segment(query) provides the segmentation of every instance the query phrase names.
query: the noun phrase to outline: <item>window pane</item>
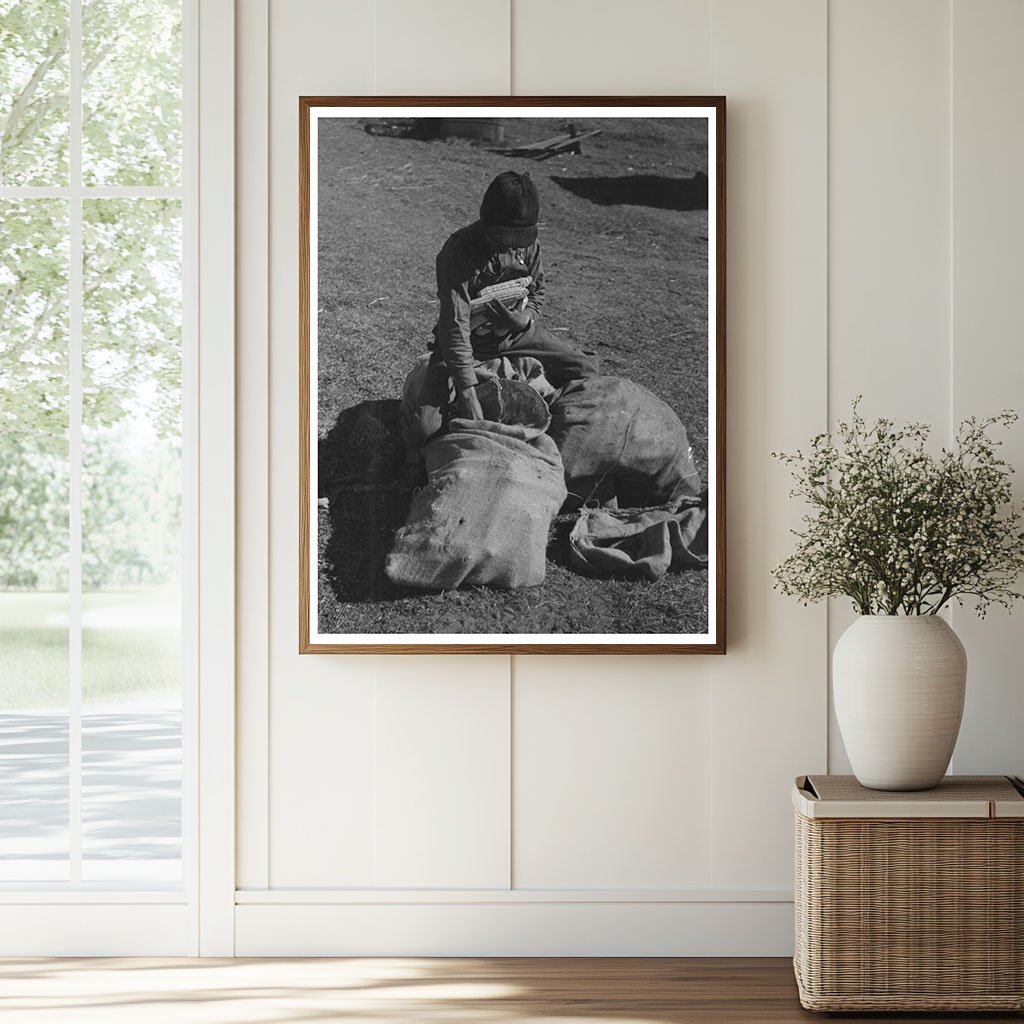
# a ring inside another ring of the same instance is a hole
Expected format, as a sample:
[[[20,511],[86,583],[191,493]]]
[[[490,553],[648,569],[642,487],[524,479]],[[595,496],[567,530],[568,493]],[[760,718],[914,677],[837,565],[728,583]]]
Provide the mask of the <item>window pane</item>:
[[[181,181],[182,97],[181,33],[182,27],[181,0],[83,0],[83,172],[85,184],[154,185],[175,186]]]
[[[68,117],[69,113],[68,0],[0,0],[0,185],[66,185],[68,176]]]
[[[67,204],[57,200],[0,200],[0,881],[66,879],[68,875],[68,472],[67,243]]]
[[[154,698],[138,692],[122,696],[114,693],[108,702],[95,699],[83,706],[82,880],[86,882],[133,881],[157,885],[181,884],[181,708],[178,694]],[[101,676],[131,686],[140,683],[139,667],[145,659],[162,662],[162,680],[158,669],[149,674],[152,682],[169,688],[177,655],[173,623],[180,611],[171,595],[166,595],[167,621],[156,617],[164,608],[149,595],[88,594],[85,632],[87,674],[95,685]],[[124,661],[120,678],[114,674],[110,663],[120,656]],[[144,605],[128,603],[140,595]],[[171,650],[159,650],[162,639]]]
[[[83,506],[83,881],[128,880],[158,883],[180,881],[181,815],[181,203],[167,200],[119,199],[84,202]]]

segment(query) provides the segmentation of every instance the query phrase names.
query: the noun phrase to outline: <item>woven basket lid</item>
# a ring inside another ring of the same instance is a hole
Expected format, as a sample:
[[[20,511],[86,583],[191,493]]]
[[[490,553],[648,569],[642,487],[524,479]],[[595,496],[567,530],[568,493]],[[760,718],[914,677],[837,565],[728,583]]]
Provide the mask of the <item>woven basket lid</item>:
[[[909,792],[871,790],[864,787],[853,776],[839,775],[799,776],[792,791],[794,807],[808,818],[1024,818],[1024,782],[1005,776],[947,776],[935,789]]]

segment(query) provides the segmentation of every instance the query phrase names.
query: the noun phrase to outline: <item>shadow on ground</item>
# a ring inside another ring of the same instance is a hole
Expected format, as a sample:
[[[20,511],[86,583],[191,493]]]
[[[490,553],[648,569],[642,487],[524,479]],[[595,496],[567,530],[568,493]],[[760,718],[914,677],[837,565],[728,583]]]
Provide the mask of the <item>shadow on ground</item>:
[[[577,518],[577,512],[567,514],[563,513],[556,516],[553,521],[549,533],[546,553],[547,561],[573,571],[571,556],[570,534]]]
[[[560,187],[579,197],[603,206],[630,205],[684,211],[708,209],[708,178],[702,171],[689,178],[675,178],[645,174],[616,177],[599,177],[577,178],[552,176],[551,180]]]
[[[377,482],[395,480],[401,475],[405,456],[399,417],[400,403],[398,399],[380,399],[363,401],[342,410],[326,435],[320,438],[318,456],[318,496],[331,498],[338,487],[352,481]]]
[[[319,497],[328,499],[329,513],[319,519],[319,528],[328,535],[320,538],[322,577],[338,600],[348,602],[392,600],[409,595],[407,590],[394,586],[384,574],[384,564],[397,529],[403,525],[413,494],[403,482],[405,450],[401,435],[398,399],[368,400],[343,410],[319,444]]]

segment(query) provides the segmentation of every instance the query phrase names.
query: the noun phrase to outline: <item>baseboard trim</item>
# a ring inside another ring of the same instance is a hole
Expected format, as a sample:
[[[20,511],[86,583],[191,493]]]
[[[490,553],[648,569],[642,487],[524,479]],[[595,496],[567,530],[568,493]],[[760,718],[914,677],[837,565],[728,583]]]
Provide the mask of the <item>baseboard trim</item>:
[[[498,900],[436,902],[386,902],[278,903],[243,901],[236,906],[235,931],[237,956],[506,956],[529,957],[568,956],[792,956],[793,944],[793,903],[775,899],[722,902],[667,900],[516,901]]]
[[[593,890],[559,889],[395,889],[282,889],[238,890],[234,899],[237,905],[284,905],[445,904],[573,903],[793,903],[792,891],[684,889],[650,890],[608,889]]]
[[[0,957],[63,957],[196,956],[198,952],[196,915],[194,907],[188,905],[150,904],[111,904],[8,904],[0,907]],[[89,1014],[83,1009],[83,1018]]]

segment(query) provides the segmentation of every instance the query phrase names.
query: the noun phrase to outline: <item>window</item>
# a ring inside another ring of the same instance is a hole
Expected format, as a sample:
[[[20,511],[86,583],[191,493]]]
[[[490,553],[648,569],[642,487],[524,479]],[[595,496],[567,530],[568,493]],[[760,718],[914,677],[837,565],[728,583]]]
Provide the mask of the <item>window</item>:
[[[0,671],[0,885],[8,887],[127,887],[144,890],[182,887],[183,816],[183,731],[187,734],[193,638],[187,609],[194,575],[191,545],[192,427],[182,410],[191,368],[184,268],[193,245],[183,146],[183,6],[181,0],[0,0]]]

